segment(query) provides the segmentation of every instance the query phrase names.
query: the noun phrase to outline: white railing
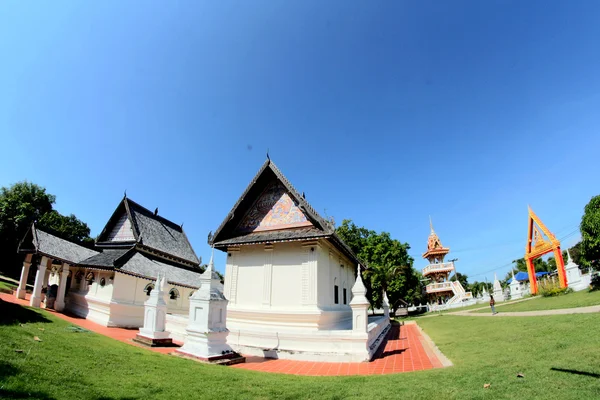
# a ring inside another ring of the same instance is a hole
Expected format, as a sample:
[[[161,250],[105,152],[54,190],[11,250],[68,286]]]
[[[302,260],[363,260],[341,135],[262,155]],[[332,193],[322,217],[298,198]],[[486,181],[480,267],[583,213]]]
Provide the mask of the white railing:
[[[453,263],[439,263],[435,264],[430,264],[425,267],[422,272],[423,275],[434,272],[441,272],[452,271],[454,268]]]
[[[444,291],[453,290],[452,286],[452,282],[442,282],[440,283],[433,283],[426,286],[426,291],[429,293]]]

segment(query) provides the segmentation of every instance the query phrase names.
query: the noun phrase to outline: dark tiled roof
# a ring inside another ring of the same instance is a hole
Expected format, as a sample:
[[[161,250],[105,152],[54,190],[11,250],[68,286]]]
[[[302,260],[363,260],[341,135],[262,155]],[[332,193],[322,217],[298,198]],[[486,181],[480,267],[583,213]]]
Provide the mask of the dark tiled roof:
[[[22,242],[19,244],[19,252],[34,251],[61,261],[76,264],[88,258],[98,254],[98,252],[60,238],[39,229],[33,223],[32,226]]]
[[[354,261],[358,263],[358,258],[352,251],[335,233],[335,225],[321,217],[318,213],[294,187],[271,160],[267,159],[210,240],[208,243],[218,248],[222,248],[228,245],[257,243],[264,242],[294,240],[309,239],[321,237],[328,237],[334,245],[344,252]],[[246,234],[236,231],[237,226],[244,217],[249,208],[253,206],[255,200],[274,179],[281,182],[290,196],[314,227],[298,229],[297,228],[257,232]]]
[[[116,261],[127,253],[130,249],[104,249],[102,252],[80,262],[80,265],[86,266],[109,267],[114,267]]]
[[[158,273],[166,275],[167,281],[173,284],[195,288],[200,287],[200,279],[201,273],[192,271],[167,263],[158,260],[150,257],[140,252],[134,252],[132,256],[117,270],[125,273],[148,278],[155,279]]]
[[[301,228],[273,231],[266,231],[254,232],[228,239],[215,243],[215,247],[219,248],[234,244],[248,244],[268,242],[275,242],[288,241],[312,238],[327,237],[329,234],[313,227],[309,227],[305,228]]]
[[[114,246],[118,246],[120,242],[106,242],[108,236],[120,217],[126,212],[130,220],[134,235],[138,243],[158,251],[193,264],[199,265],[200,261],[194,251],[182,227],[154,213],[135,202],[125,197],[114,212],[109,221],[98,238],[97,245],[104,247]]]

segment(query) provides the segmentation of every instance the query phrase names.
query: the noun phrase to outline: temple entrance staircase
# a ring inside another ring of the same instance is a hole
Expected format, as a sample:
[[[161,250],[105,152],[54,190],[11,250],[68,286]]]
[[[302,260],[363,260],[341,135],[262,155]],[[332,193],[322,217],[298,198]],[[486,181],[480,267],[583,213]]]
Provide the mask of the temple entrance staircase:
[[[472,292],[466,292],[459,281],[451,281],[451,285],[454,295],[452,298],[450,298],[446,304],[448,305],[460,303],[465,300],[473,299]]]

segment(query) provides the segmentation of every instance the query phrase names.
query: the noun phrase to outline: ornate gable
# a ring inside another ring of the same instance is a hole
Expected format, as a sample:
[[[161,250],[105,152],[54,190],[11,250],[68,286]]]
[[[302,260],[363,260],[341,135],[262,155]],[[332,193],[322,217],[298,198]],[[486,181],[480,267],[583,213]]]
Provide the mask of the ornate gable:
[[[555,248],[560,246],[560,242],[556,238],[534,212],[529,206],[528,210],[529,214],[529,224],[528,240],[526,248],[526,258],[532,258],[546,253],[553,250]]]
[[[107,237],[107,241],[114,242],[131,241],[135,241],[135,238],[132,227],[131,222],[126,212],[124,212],[115,225],[112,230]]]
[[[278,230],[291,228],[312,226],[312,224],[298,206],[289,194],[285,187],[279,180],[275,180],[267,186],[250,208],[238,225],[236,231],[241,232],[254,232],[272,230]]]

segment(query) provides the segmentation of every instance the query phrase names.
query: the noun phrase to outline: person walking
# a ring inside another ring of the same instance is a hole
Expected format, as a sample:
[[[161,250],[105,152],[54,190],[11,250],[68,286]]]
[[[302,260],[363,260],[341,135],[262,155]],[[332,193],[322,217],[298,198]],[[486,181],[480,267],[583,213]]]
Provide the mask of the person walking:
[[[490,295],[490,304],[489,302],[492,312],[493,316],[494,315],[496,314],[495,307],[495,301],[492,295]]]

